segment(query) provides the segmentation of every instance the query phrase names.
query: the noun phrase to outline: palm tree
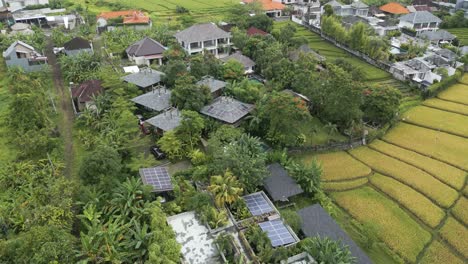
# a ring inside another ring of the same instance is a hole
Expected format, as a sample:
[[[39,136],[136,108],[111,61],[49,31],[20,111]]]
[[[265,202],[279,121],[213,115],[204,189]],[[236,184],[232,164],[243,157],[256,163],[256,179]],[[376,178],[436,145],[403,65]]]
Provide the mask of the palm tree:
[[[231,170],[226,170],[224,176],[219,176],[221,175],[211,177],[211,184],[208,189],[215,197],[215,202],[218,207],[222,206],[226,203],[230,204],[237,200],[243,191],[238,180],[236,178],[230,171]]]

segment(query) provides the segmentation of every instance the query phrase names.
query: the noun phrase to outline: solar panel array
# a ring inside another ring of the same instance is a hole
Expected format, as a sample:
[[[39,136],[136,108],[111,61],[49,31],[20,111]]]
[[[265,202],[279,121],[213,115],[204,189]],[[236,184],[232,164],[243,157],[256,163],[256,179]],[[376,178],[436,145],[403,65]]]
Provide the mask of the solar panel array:
[[[295,238],[293,236],[286,227],[282,221],[278,219],[278,220],[267,221],[265,222],[259,223],[260,228],[267,233],[273,247],[276,247],[289,244],[296,242]]]
[[[259,193],[254,193],[243,197],[249,210],[252,215],[256,216],[275,211],[270,204],[266,199],[264,195],[263,196],[261,192]]]
[[[152,185],[155,192],[172,190],[173,188],[170,177],[169,173],[166,167],[155,167],[151,168],[146,168],[140,169],[140,175],[144,184],[150,185]]]

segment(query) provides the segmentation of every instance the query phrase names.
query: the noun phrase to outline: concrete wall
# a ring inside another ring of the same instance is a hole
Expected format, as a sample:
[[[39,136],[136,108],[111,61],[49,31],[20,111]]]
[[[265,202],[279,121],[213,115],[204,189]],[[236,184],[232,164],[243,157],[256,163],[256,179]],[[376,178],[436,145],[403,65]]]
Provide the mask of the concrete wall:
[[[47,64],[33,65],[29,65],[29,60],[26,58],[21,59],[15,58],[13,58],[9,60],[5,60],[7,67],[20,67],[24,69],[24,71],[28,72],[39,71],[47,67]]]

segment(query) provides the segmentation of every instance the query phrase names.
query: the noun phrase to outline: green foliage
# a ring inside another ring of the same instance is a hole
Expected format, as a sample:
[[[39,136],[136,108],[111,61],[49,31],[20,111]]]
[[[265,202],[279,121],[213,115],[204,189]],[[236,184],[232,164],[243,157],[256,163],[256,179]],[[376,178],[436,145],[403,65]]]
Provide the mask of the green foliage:
[[[100,146],[86,156],[85,156],[81,166],[79,170],[79,177],[83,180],[85,184],[97,184],[107,179],[112,178],[118,179],[121,174],[122,168],[121,158],[118,152],[114,149],[108,146]]]
[[[349,264],[356,263],[356,261],[354,257],[353,258],[350,251],[347,246],[342,246],[341,242],[332,240],[328,238],[313,237],[309,237],[301,241],[300,245],[302,249],[309,253],[318,263],[338,263]]]
[[[216,59],[214,55],[208,52],[202,54],[198,54],[190,57],[190,74],[195,77],[196,80],[200,79],[205,76],[212,76],[215,78],[219,78],[221,75],[222,68],[220,60]]]
[[[64,56],[60,57],[59,61],[61,66],[64,78],[69,82],[77,83],[78,84],[84,81],[92,79],[96,79],[98,76],[99,70],[101,66],[101,59],[98,55],[85,52],[81,52],[75,56]]]
[[[360,67],[355,67],[357,66],[351,64],[350,62],[345,60],[341,58],[334,60],[334,64],[339,67],[348,72],[354,81],[363,81],[365,78],[365,74],[362,68]]]
[[[457,83],[460,78],[462,77],[462,73],[460,70],[456,70],[455,74],[442,80],[441,82],[435,83],[428,87],[428,89],[423,93],[424,98],[428,98],[432,97],[437,96],[437,94],[451,86]]]
[[[301,231],[302,224],[302,220],[300,216],[299,216],[297,212],[290,210],[285,210],[281,212],[281,215],[284,220],[291,228],[295,233],[299,233],[300,229]]]
[[[310,117],[307,107],[303,100],[294,97],[287,93],[281,92],[279,93],[272,93],[262,99],[258,106],[258,116],[265,127],[266,137],[271,143],[281,146],[293,146],[297,144],[298,138],[301,133],[298,128],[301,123],[307,122]]]
[[[231,29],[232,38],[231,40],[235,47],[239,48],[241,51],[244,48],[249,38],[249,36],[247,35],[245,30],[242,30],[237,27],[235,27]]]
[[[190,151],[194,150],[194,148],[198,143],[201,138],[201,134],[203,129],[205,125],[204,120],[197,112],[188,110],[183,110],[181,116],[181,121],[179,127],[177,127],[176,132],[177,136],[188,150]]]
[[[163,152],[166,153],[167,157],[172,160],[176,160],[182,158],[183,156],[183,146],[181,140],[179,139],[174,131],[169,131],[165,133],[164,133],[163,137],[160,138],[157,143],[160,147]]]
[[[363,90],[364,99],[363,104],[361,108],[364,114],[364,120],[369,121],[375,124],[379,124],[381,125],[386,123],[393,119],[398,111],[398,110],[402,96],[401,92],[397,89],[392,87],[386,86],[379,87],[371,86]]]
[[[53,225],[51,226],[34,226],[29,230],[7,240],[0,240],[0,262],[5,263],[35,263],[39,264],[60,263],[73,263],[77,262],[73,253],[76,249],[76,238],[66,230]]]
[[[443,17],[443,21],[441,24],[441,28],[467,28],[468,26],[468,18],[466,18],[463,10],[459,10],[453,14],[448,14],[444,16]]]
[[[259,139],[243,133],[238,140],[231,143],[231,144],[223,146],[222,145],[213,151],[213,162],[209,163],[210,169],[213,173],[212,175],[218,175],[225,172],[228,168],[235,175],[236,175],[243,186],[243,189],[249,192],[255,191],[258,186],[262,185],[264,179],[267,175],[266,164],[265,166],[266,155],[261,146]]]
[[[254,103],[258,101],[264,92],[264,87],[261,83],[244,78],[240,81],[234,81],[227,84],[225,92],[230,95],[243,102],[250,103]]]
[[[273,19],[269,17],[265,14],[257,14],[259,15],[252,16],[248,16],[247,19],[248,27],[254,27],[262,30],[266,32],[270,32],[272,30],[273,26]]]
[[[63,47],[64,44],[69,41],[74,37],[70,35],[66,35],[63,31],[64,31],[64,28],[62,27],[57,27],[52,30],[52,33],[51,38],[55,46],[59,47]]]
[[[222,175],[211,176],[211,185],[207,189],[213,194],[215,199],[215,203],[218,207],[222,207],[225,204],[231,204],[235,201],[238,200],[243,191],[238,180],[236,178],[229,169]]]
[[[205,86],[200,86],[195,84],[195,80],[193,77],[186,75],[180,77],[176,80],[174,88],[172,90],[171,99],[171,103],[181,109],[187,110],[198,111],[211,100],[211,93],[209,88]]]
[[[222,68],[223,73],[223,77],[225,80],[232,81],[239,81],[243,79],[245,70],[243,65],[239,62],[235,60],[231,59],[224,64]]]
[[[43,31],[39,28],[33,25],[32,29],[35,33],[26,35],[20,34],[16,34],[12,35],[0,34],[0,49],[4,51],[5,50],[13,43],[18,40],[20,40],[34,47],[37,51],[42,52],[42,50],[44,50],[46,42],[46,37]]]
[[[321,191],[321,185],[322,167],[320,163],[314,158],[310,164],[306,165],[299,163],[291,162],[286,168],[291,175],[293,176],[304,191],[310,194],[314,194]]]

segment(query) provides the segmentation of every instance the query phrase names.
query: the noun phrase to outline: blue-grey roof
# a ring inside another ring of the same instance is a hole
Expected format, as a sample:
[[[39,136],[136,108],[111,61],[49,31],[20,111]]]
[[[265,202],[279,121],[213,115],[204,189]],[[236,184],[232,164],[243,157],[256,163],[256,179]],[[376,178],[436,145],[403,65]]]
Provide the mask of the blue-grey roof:
[[[371,264],[372,262],[368,256],[364,252],[347,234],[335,221],[319,204],[316,204],[311,206],[304,208],[298,211],[298,213],[302,219],[302,230],[304,234],[308,237],[313,237],[317,236],[324,237],[328,237],[334,240],[341,240],[342,243],[348,246],[353,256],[357,258],[357,263],[362,264]]]
[[[136,84],[135,85],[142,88],[146,88],[161,82],[161,79],[164,74],[165,73],[161,72],[151,69],[143,69],[139,72],[130,74],[121,78],[128,83]]]
[[[167,89],[163,88],[157,88],[152,91],[141,95],[130,100],[134,102],[136,102],[135,103],[156,111],[161,111],[170,107],[170,105],[171,91]]]
[[[176,128],[180,125],[181,120],[182,120],[180,112],[176,109],[171,109],[167,111],[164,111],[166,112],[160,114],[145,121],[147,123],[166,132],[172,130]]]
[[[203,77],[202,80],[198,81],[197,84],[198,85],[204,85],[210,88],[211,93],[213,93],[217,91],[226,87],[227,83],[223,81],[217,80],[210,76],[205,76],[207,77]]]
[[[416,12],[407,14],[401,17],[400,16],[400,21],[403,21],[408,22],[413,24],[418,23],[433,23],[438,22],[438,23],[442,22],[442,20],[428,11],[418,11]]]
[[[240,52],[236,52],[231,55],[221,59],[224,62],[226,62],[230,60],[234,60],[239,62],[240,63],[245,67],[248,68],[252,67],[256,65],[256,63],[248,57],[244,55]]]
[[[360,1],[358,1],[351,4],[351,6],[355,8],[363,9],[368,8],[368,5],[367,5]]]
[[[272,197],[273,201],[288,201],[288,198],[300,194],[304,192],[297,183],[279,163],[275,163],[268,166],[269,176],[264,179],[264,186],[268,194]]]
[[[431,41],[435,41],[452,40],[456,38],[456,36],[445,30],[438,30],[436,31],[425,31],[420,33],[418,37],[423,38],[423,39],[426,38]]]
[[[244,103],[232,98],[222,96],[217,98],[210,104],[202,108],[200,112],[203,114],[214,118],[230,124],[234,124],[235,123],[248,114],[254,109],[254,106],[250,104]]]

